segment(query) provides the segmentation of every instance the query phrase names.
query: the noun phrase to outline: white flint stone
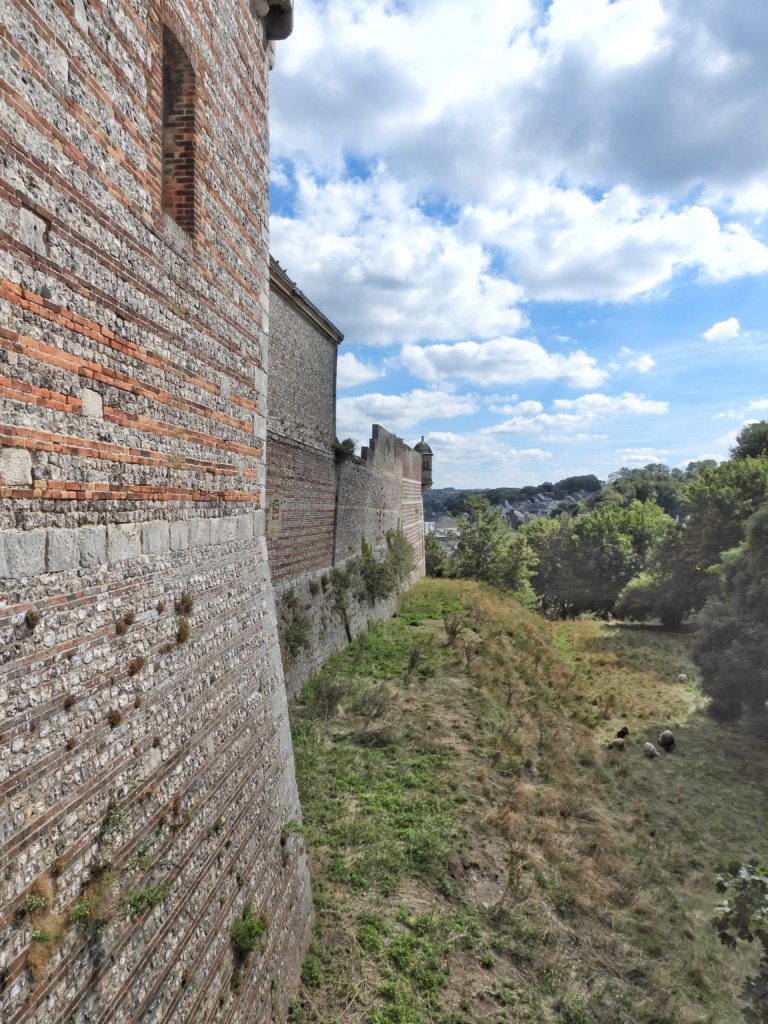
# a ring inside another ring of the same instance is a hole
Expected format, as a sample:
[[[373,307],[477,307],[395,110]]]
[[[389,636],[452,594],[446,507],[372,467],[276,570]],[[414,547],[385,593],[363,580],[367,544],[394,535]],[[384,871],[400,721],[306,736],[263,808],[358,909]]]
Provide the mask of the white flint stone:
[[[190,547],[201,547],[209,544],[211,535],[210,526],[210,521],[205,519],[193,519],[189,525],[189,541]]]
[[[237,539],[241,541],[249,540],[253,538],[253,532],[254,526],[252,517],[249,515],[242,515],[237,517]]]
[[[19,230],[20,240],[23,245],[42,255],[47,255],[47,236],[48,224],[46,220],[24,206],[19,209]]]
[[[45,574],[45,564],[46,530],[38,529],[25,532],[15,531],[7,533],[5,537],[5,557],[7,565],[7,573],[10,578],[19,578]]]
[[[142,550],[144,554],[151,555],[155,555],[168,552],[170,545],[170,532],[168,522],[163,520],[146,522],[142,526]]]
[[[170,546],[171,550],[184,550],[188,548],[189,544],[189,524],[185,521],[176,521],[170,523]]]
[[[76,23],[84,32],[88,32],[88,24],[87,13],[85,4],[85,0],[74,0],[74,15]]]

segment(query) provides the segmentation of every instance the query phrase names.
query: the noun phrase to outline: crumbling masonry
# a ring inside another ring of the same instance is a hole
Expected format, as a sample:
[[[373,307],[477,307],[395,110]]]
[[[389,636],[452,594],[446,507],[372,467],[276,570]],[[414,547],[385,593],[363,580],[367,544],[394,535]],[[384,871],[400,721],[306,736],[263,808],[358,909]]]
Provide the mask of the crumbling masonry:
[[[270,547],[278,585],[344,558],[390,500],[380,528],[399,519],[419,547],[419,468],[401,443],[383,432],[368,457],[336,475],[323,414],[323,485],[266,502],[269,264],[268,252],[267,81],[274,40],[290,33],[293,0],[0,0],[0,918],[0,1017],[5,1024],[164,1024],[284,1021],[311,926],[311,901],[299,819],[264,511],[272,511]],[[286,561],[285,538],[315,502],[324,552],[306,557],[297,532],[294,565]],[[320,451],[312,431],[290,438],[274,415],[275,483],[291,443]],[[231,942],[231,928],[245,914],[258,924],[252,950]],[[346,527],[343,511],[365,493],[365,523]],[[280,386],[270,398],[277,418]]]

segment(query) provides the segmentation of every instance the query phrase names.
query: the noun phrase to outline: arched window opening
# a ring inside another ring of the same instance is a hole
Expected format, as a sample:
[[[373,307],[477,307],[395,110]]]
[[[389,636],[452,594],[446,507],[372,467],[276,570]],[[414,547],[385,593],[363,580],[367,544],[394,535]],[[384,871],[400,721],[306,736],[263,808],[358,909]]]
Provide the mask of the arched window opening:
[[[162,171],[162,205],[165,212],[189,235],[194,236],[195,217],[195,74],[191,62],[180,43],[168,28],[163,28],[163,63],[162,144],[163,148]]]

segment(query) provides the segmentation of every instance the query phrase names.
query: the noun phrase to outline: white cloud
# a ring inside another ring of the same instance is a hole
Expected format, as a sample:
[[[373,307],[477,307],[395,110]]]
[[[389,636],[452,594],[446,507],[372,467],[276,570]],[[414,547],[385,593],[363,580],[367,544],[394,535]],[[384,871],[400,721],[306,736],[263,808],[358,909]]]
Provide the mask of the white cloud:
[[[486,337],[519,329],[526,321],[518,307],[525,294],[519,286],[490,272],[491,259],[479,242],[464,239],[458,229],[428,216],[413,197],[380,166],[369,179],[317,181],[310,175],[299,176],[296,217],[272,216],[270,246],[281,262],[300,276],[301,286],[352,341],[385,345],[435,338],[457,340],[471,335]]]
[[[616,186],[596,200],[580,188],[566,188],[541,182],[520,180],[508,190],[503,203],[482,203],[467,208],[463,217],[467,236],[487,246],[499,246],[506,252],[508,273],[538,300],[574,300],[621,301],[648,294],[661,287],[686,268],[695,269],[702,280],[723,281],[736,277],[768,271],[768,248],[737,223],[722,224],[713,211],[699,204],[676,209],[660,198],[646,199],[623,184]]]
[[[656,361],[648,354],[640,354],[628,361],[627,366],[643,374],[647,373],[656,366]]]
[[[286,188],[286,167],[295,168],[300,202],[294,218],[274,218],[276,249],[290,266],[300,267],[316,242],[328,277],[336,277],[340,259],[343,286],[350,247],[365,280],[387,308],[393,289],[376,287],[378,279],[397,281],[411,318],[418,305],[409,301],[413,289],[446,282],[428,254],[440,250],[440,230],[424,244],[425,225],[445,230],[460,250],[474,242],[501,257],[488,276],[499,279],[504,256],[507,276],[535,298],[621,300],[654,292],[686,268],[711,281],[768,271],[768,250],[752,233],[751,213],[768,210],[768,123],[763,115],[768,99],[764,54],[768,43],[768,22],[760,4],[716,0],[554,0],[546,6],[526,0],[488,0],[466,17],[466,0],[424,0],[411,4],[374,0],[305,0],[292,37],[281,45],[272,82],[272,148],[278,183]],[[342,186],[368,195],[365,217],[331,230],[317,221],[316,208],[327,203],[324,191]],[[357,308],[350,334],[376,334],[380,302],[362,326]],[[450,335],[432,324],[421,339],[462,338],[458,326]],[[488,337],[515,329],[508,324],[489,331],[466,329],[463,336]],[[487,291],[470,259],[468,291]],[[456,299],[451,288],[435,291],[447,312]],[[387,165],[373,189],[368,176],[385,154]],[[399,274],[395,257],[404,239],[406,274]],[[414,224],[419,227],[413,260],[407,251]],[[393,202],[384,180],[403,192],[400,204]],[[305,236],[288,250],[289,230]],[[333,312],[337,319],[348,303],[339,298]],[[329,233],[348,243],[330,245]],[[311,182],[318,194],[302,195]],[[458,301],[459,323],[467,322]]]
[[[599,368],[593,358],[580,350],[565,355],[547,352],[538,342],[510,337],[501,337],[485,342],[465,341],[454,344],[404,345],[401,356],[402,364],[413,374],[425,380],[439,381],[454,377],[479,385],[520,384],[535,380],[560,380],[572,387],[595,387],[607,380],[607,372]]]
[[[623,362],[619,361],[609,364],[609,369],[613,370],[626,369],[631,369],[643,374],[647,373],[656,366],[656,362],[653,357],[646,353],[641,353],[627,347],[622,347],[619,351],[619,357]]]
[[[709,341],[717,342],[731,340],[740,336],[740,321],[735,317],[731,317],[716,323],[702,334],[703,338]]]
[[[353,353],[343,353],[338,357],[337,368],[337,386],[340,390],[368,383],[384,376],[384,372],[367,363],[358,360]]]
[[[600,393],[589,393],[574,399],[557,399],[552,402],[553,412],[516,413],[509,419],[492,427],[484,428],[483,432],[491,434],[521,434],[530,432],[557,431],[568,436],[584,434],[585,430],[598,421],[638,415],[663,415],[669,411],[668,402],[645,399],[642,395],[627,393],[616,396],[610,396]]]
[[[373,393],[341,398],[337,403],[338,436],[351,436],[356,439],[367,438],[372,424],[379,423],[400,435],[428,419],[432,421],[472,415],[478,410],[478,403],[473,395],[458,395],[446,390],[416,389],[407,393],[396,395]]]
[[[534,468],[538,463],[551,459],[552,453],[538,447],[519,449],[510,446],[499,438],[475,431],[464,434],[452,432],[431,431],[426,437],[434,453],[436,470],[441,486],[489,486],[489,482],[522,484],[541,482],[541,468]]]
[[[647,447],[645,448],[628,448],[618,451],[618,455],[622,465],[646,465],[652,463],[663,463],[670,452],[664,449],[655,449]]]
[[[768,398],[762,398],[751,401],[744,406],[737,409],[732,408],[722,412],[715,414],[714,419],[736,419],[740,420],[744,423],[753,422],[757,419],[766,418],[768,415]]]

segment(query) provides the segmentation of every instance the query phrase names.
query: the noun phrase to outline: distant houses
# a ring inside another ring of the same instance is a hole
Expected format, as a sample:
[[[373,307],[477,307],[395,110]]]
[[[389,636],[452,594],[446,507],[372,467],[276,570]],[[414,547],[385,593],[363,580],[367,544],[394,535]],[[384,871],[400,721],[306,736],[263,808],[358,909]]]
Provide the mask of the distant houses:
[[[503,520],[515,529],[536,519],[550,517],[555,512],[586,501],[594,492],[585,490],[580,490],[562,497],[555,497],[543,492],[537,492],[514,500],[492,505],[493,510],[498,512]],[[425,517],[425,533],[433,534],[445,551],[452,555],[458,542],[459,530],[459,517],[444,515],[433,518],[428,511]]]

